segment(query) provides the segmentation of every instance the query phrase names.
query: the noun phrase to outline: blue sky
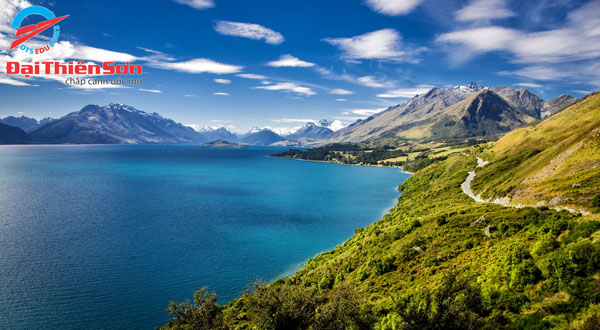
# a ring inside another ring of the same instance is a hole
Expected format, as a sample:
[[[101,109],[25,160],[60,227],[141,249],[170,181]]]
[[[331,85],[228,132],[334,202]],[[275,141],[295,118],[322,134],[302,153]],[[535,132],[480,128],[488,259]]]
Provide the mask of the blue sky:
[[[504,0],[272,0],[54,1],[0,0],[0,117],[22,114],[33,117],[59,117],[89,104],[125,103],[145,111],[159,113],[182,123],[203,126],[228,126],[241,133],[253,127],[293,128],[318,119],[342,120],[346,125],[432,88],[476,82],[485,86],[502,85],[527,88],[547,100],[564,93],[579,97],[600,88],[600,1],[536,0],[528,1]],[[6,76],[5,61],[13,60],[24,62],[51,60],[96,62],[113,60],[143,64],[143,86],[127,88],[104,88],[84,89],[65,86],[60,77],[54,78]],[[60,23],[61,31],[60,43],[44,56],[27,56],[17,50],[7,51],[15,35],[9,24],[19,10],[30,5],[43,5],[58,15],[71,15]]]

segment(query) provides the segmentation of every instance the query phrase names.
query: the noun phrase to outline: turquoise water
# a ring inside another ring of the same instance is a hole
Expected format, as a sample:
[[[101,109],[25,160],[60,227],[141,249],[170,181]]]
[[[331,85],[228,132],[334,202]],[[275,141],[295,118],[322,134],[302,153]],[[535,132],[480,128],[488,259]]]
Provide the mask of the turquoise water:
[[[398,194],[396,188],[409,176],[396,169],[337,165],[266,157],[281,150],[275,148],[217,149],[188,145],[148,146],[0,146],[0,329],[150,329],[161,326],[167,321],[166,307],[171,300],[180,301],[191,297],[196,289],[206,285],[219,294],[221,304],[236,297],[255,279],[271,280],[291,274],[309,258],[320,252],[331,249],[351,236],[354,228],[365,226],[377,220],[394,204]]]

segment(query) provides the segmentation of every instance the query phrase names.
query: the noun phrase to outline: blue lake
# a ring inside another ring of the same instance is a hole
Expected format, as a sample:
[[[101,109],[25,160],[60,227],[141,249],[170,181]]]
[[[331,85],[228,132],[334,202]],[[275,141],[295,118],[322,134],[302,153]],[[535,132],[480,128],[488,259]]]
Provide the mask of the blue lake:
[[[351,236],[354,228],[363,227],[377,220],[393,206],[399,194],[396,188],[409,176],[398,169],[338,165],[267,157],[284,149],[252,147],[245,149],[214,149],[190,145],[134,145],[130,146],[0,146],[0,329],[151,329],[164,325],[169,318],[165,310],[169,301],[181,301],[192,297],[194,291],[205,285],[218,293],[221,304],[240,295],[250,283],[258,279],[270,280],[290,275],[310,258],[343,242]]]

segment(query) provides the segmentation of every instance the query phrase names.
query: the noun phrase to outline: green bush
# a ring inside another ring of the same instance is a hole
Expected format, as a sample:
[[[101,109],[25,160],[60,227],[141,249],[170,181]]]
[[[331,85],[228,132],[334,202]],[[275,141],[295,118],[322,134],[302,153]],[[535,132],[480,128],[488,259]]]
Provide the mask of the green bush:
[[[533,245],[532,252],[533,256],[541,256],[546,254],[554,250],[559,247],[559,245],[554,236],[550,234],[547,234],[543,236]]]
[[[592,200],[591,204],[593,209],[597,212],[600,212],[600,194],[596,194],[592,199]]]
[[[335,279],[333,275],[332,275],[330,271],[327,271],[321,278],[321,279],[318,284],[318,287],[321,289],[331,289],[333,286]]]

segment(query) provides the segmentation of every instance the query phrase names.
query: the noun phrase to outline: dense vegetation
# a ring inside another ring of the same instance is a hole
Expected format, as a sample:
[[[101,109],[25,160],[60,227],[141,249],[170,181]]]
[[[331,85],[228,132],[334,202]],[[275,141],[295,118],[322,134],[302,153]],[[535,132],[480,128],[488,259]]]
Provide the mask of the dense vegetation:
[[[537,329],[562,328],[592,329],[600,314],[600,281],[597,274],[600,269],[600,223],[593,218],[546,208],[513,209],[491,204],[476,204],[461,192],[460,184],[475,165],[474,156],[456,155],[425,168],[407,180],[400,188],[403,192],[396,207],[381,220],[363,229],[358,229],[352,238],[332,251],[317,256],[291,278],[282,279],[270,284],[258,284],[240,298],[221,306],[215,305],[216,297],[203,291],[196,293],[196,303],[172,304],[169,309],[172,320],[165,329],[469,329],[482,328]]]
[[[452,140],[444,142],[432,143],[417,143],[405,141],[383,141],[365,142],[356,144],[350,143],[335,143],[324,146],[306,150],[292,149],[273,156],[306,160],[334,162],[338,163],[358,165],[366,165],[399,166],[410,172],[415,172],[435,162],[445,160],[449,154],[462,151],[466,147],[472,146],[487,141],[486,139],[469,139],[467,140]]]
[[[600,196],[597,185],[587,184],[600,182],[600,155],[597,151],[598,128],[593,115],[600,97],[597,93],[594,99],[588,98],[562,112],[583,118],[577,129],[561,130],[550,120],[508,135],[493,145],[477,145],[455,153],[453,149],[435,154],[446,159],[427,164],[399,187],[402,193],[395,208],[380,220],[365,228],[356,229],[353,237],[333,250],[316,256],[292,277],[281,279],[270,284],[258,283],[241,297],[222,306],[216,304],[217,297],[203,289],[196,293],[194,302],[172,303],[168,310],[172,319],[164,329],[319,329],[387,330],[410,329],[600,329]],[[515,177],[528,184],[534,194],[537,185],[554,187],[551,193],[584,197],[571,199],[571,203],[591,210],[590,214],[557,211],[546,206],[537,207],[511,208],[489,203],[476,203],[462,192],[460,185],[472,169],[477,171],[477,189],[511,192],[516,188],[506,189]],[[476,168],[476,154],[493,162],[483,168]],[[535,172],[553,163],[553,171]],[[551,142],[544,142],[543,133],[553,135],[546,137]]]

